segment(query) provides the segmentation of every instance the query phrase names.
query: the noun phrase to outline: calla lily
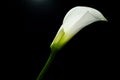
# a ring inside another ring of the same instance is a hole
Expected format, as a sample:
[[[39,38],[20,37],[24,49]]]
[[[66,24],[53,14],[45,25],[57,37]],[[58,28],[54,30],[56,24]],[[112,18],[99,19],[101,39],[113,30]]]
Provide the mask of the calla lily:
[[[57,33],[57,34],[54,39],[50,47],[53,48],[53,47],[59,50],[60,49],[68,42],[71,38],[83,28],[88,25],[94,22],[99,21],[107,21],[107,19],[101,14],[103,13],[101,13],[97,10],[93,8],[87,7],[77,6],[79,7],[75,7],[73,8],[69,11],[68,12],[65,16],[63,20],[63,22],[60,28]]]
[[[51,52],[49,57],[45,65],[38,76],[36,80],[42,80],[48,68],[52,62],[53,58],[54,59],[56,52],[62,48],[69,40],[83,28],[88,25],[94,22],[99,21],[107,21],[107,19],[97,10],[89,7],[85,7],[77,6],[79,7],[75,7],[70,10],[65,16],[62,24],[60,28],[57,33],[57,34],[54,39],[51,45],[50,44],[51,50]]]

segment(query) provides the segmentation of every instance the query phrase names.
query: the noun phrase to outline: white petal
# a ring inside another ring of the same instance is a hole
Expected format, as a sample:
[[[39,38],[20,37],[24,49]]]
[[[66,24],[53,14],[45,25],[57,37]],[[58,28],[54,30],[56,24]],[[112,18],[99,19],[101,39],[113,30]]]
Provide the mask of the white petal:
[[[105,21],[107,21],[105,17],[97,10],[89,7],[83,7],[77,6],[79,7],[75,7],[73,8],[68,12],[64,18],[63,23],[57,33],[57,34],[54,39],[51,45],[51,49],[53,47],[55,47],[59,49],[63,48],[61,47],[63,46],[78,32],[83,28],[88,25],[94,22],[102,20]]]
[[[62,23],[65,33],[72,35],[70,34],[76,33],[81,29],[86,26],[96,21],[105,20],[106,20],[104,16],[97,10],[89,7],[75,7],[73,8],[68,12],[64,18],[63,23],[63,25]]]

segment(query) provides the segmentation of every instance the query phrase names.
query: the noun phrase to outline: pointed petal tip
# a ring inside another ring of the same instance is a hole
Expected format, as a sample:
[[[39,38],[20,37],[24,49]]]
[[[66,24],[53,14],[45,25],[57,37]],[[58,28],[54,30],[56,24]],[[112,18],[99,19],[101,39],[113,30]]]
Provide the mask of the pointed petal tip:
[[[109,22],[107,21],[109,20],[105,19],[106,22]]]
[[[108,22],[108,21],[105,17],[101,20],[104,21]]]

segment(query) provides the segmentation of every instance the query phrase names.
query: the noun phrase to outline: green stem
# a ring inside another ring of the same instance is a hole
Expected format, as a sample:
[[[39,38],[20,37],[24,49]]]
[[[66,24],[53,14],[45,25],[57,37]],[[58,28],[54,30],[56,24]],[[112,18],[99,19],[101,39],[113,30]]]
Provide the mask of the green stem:
[[[46,63],[41,71],[38,76],[36,80],[42,80],[49,67],[53,60],[57,51],[55,50],[51,50],[50,56],[49,57]]]

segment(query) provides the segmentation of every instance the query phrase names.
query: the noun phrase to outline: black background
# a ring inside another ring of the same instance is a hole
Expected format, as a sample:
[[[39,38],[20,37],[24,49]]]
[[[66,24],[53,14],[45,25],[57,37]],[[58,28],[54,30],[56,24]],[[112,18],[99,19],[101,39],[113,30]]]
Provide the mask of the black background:
[[[9,14],[8,16],[9,24],[14,27],[14,31],[20,31],[18,30],[22,28],[23,33],[24,32],[22,43],[23,43],[22,48],[20,46],[20,49],[24,49],[20,55],[22,56],[20,59],[20,65],[18,69],[17,67],[17,71],[22,74],[21,74],[20,78],[24,73],[27,78],[27,79],[23,78],[23,80],[35,80],[37,76],[41,70],[50,54],[50,49],[49,47],[57,31],[61,25],[64,17],[67,12],[72,8],[76,6],[87,6],[95,8],[99,10],[108,20],[108,22],[103,22],[99,21],[92,24],[83,29],[76,35],[70,41],[62,50],[58,52],[53,62],[46,75],[45,76],[44,80],[70,80],[68,79],[76,80],[83,79],[81,80],[88,79],[109,79],[113,78],[114,80],[116,74],[115,73],[117,65],[117,60],[116,56],[117,52],[112,48],[115,48],[115,40],[114,36],[115,28],[118,26],[115,26],[115,19],[114,15],[118,15],[114,12],[116,12],[116,5],[113,1],[107,0],[17,0],[15,1],[9,1],[8,3]],[[22,73],[18,70],[23,70]]]

